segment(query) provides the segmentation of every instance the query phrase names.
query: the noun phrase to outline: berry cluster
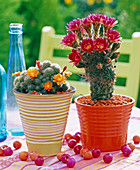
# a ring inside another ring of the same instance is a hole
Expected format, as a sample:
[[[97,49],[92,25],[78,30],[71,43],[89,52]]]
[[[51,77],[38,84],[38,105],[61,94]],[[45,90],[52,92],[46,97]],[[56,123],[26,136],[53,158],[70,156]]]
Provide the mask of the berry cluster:
[[[13,149],[7,145],[2,145],[0,148],[0,156],[11,156],[12,155],[14,150],[16,150],[20,149],[22,145],[21,142],[17,141],[14,141],[13,144],[13,148],[15,149]]]
[[[28,158],[29,156],[31,160],[34,161],[37,166],[42,166],[44,162],[44,158],[41,156],[38,155],[40,154],[36,151],[32,151],[34,152],[28,153],[27,151],[23,151],[19,153],[19,159],[23,161],[26,161]]]
[[[121,150],[124,156],[128,157],[134,150],[135,149],[135,145],[134,145],[135,144],[139,144],[140,142],[140,136],[136,135],[134,137],[133,135],[133,139],[134,144],[133,144],[133,143],[129,143],[122,145]]]
[[[76,162],[76,160],[68,154],[67,154],[64,152],[60,151],[59,153],[58,151],[57,158],[58,160],[63,162],[63,163],[67,165],[67,167],[72,168],[75,166]]]
[[[39,156],[39,153],[35,151],[31,152],[30,154],[26,151],[23,151],[19,153],[19,159],[23,161],[26,161],[30,155],[30,158],[32,161],[35,161],[35,164],[39,166],[43,165],[44,161],[43,157]],[[20,141],[14,141],[13,144],[13,149],[7,145],[2,145],[0,148],[0,156],[10,156],[12,155],[14,150],[17,150],[21,148],[22,144]]]
[[[72,135],[69,133],[65,134],[64,137],[64,141],[66,141],[69,147],[72,148],[73,148],[74,153],[76,154],[80,154],[85,160],[89,160],[93,158],[98,158],[101,154],[101,153],[100,149],[96,148],[92,149],[94,150],[88,150],[90,149],[83,148],[81,144],[77,144],[80,142],[81,137],[81,133],[79,132],[78,132],[73,135]],[[57,155],[58,160],[63,162],[63,163],[67,164],[68,167],[71,168],[75,166],[76,160],[68,154],[62,151],[60,151]],[[109,153],[108,153],[103,156],[103,159],[105,163],[109,163],[113,160],[113,156]]]
[[[79,144],[81,138],[81,134],[82,133],[78,132],[73,135],[69,134],[71,133],[66,133],[64,136],[64,141],[66,141],[69,147],[69,148],[73,148],[74,153],[76,154],[80,154],[85,160],[89,160],[93,158],[98,158],[101,154],[101,153],[100,149],[96,148],[95,148],[91,150],[87,149],[88,148],[83,148],[81,144]],[[58,160],[63,162],[64,163],[70,168],[74,167],[76,163],[76,160],[68,154],[62,151],[60,151],[59,153],[58,151],[57,158]],[[121,150],[124,156],[128,157],[134,151],[135,147],[135,145],[131,143],[127,143],[127,144],[122,145]],[[111,163],[113,159],[113,157],[111,153],[107,153],[103,155],[103,161],[106,163]],[[133,137],[133,140],[136,145],[137,144],[140,142],[140,137],[137,135]]]
[[[77,154],[81,153],[80,152],[80,148],[81,150],[82,146],[76,143],[79,143],[81,139],[81,134],[82,133],[78,132],[73,135],[69,134],[71,133],[66,133],[64,136],[64,141],[66,141],[69,147],[74,149],[74,152]],[[64,153],[66,152],[61,151],[59,153],[58,151],[57,158],[60,162],[61,161],[67,165],[67,167],[72,168],[75,166],[76,162],[76,160],[68,154]]]
[[[78,132],[73,135],[69,134],[71,133],[66,133],[64,136],[64,141],[66,141],[69,147],[72,148],[75,154],[80,154],[85,160],[89,160],[93,158],[98,158],[101,154],[101,153],[100,149],[96,148],[95,148],[92,150],[86,149],[88,148],[83,148],[81,144],[79,143],[81,139],[81,134],[82,133]],[[39,156],[39,153],[35,151],[34,151],[30,153],[26,151],[23,151],[19,153],[19,159],[23,161],[25,161],[29,158],[33,161],[34,161],[37,166],[42,166],[44,162],[44,158],[41,156]],[[7,145],[4,145],[0,146],[0,156],[10,156],[12,155],[14,150],[17,150],[21,148],[22,144],[20,141],[14,141],[13,144],[13,149]],[[57,153],[57,158],[60,162],[61,161],[67,165],[67,167],[72,168],[75,166],[76,162],[76,160],[71,156],[65,152],[63,151],[61,151]],[[121,150],[124,156],[128,157],[134,151],[135,147],[134,143],[135,144],[139,144],[140,142],[140,136],[136,135],[133,138],[134,144],[130,143],[129,143],[122,145]],[[105,153],[107,154],[103,155],[103,161],[106,163],[111,163],[113,159],[113,157],[111,153]]]

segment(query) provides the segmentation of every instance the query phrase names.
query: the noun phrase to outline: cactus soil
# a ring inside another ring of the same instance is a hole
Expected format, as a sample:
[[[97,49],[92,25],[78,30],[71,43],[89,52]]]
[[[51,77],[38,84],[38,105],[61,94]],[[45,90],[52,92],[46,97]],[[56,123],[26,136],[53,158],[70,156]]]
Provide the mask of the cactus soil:
[[[132,99],[127,97],[128,96],[114,95],[110,98],[112,99],[104,100],[91,100],[91,97],[89,96],[84,96],[80,98],[79,98],[78,102],[82,104],[94,106],[118,106],[130,103],[131,101],[132,103]]]

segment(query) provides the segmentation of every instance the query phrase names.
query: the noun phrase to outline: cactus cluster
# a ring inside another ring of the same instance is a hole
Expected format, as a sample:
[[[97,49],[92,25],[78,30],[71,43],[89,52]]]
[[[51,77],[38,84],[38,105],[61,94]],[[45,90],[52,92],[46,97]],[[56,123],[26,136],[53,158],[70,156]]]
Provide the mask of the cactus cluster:
[[[34,67],[29,67],[28,70],[22,71],[24,72],[19,72],[13,73],[13,76],[17,76],[16,77],[14,80],[14,86],[15,90],[22,93],[35,94],[56,94],[60,93],[65,92],[70,89],[70,87],[66,77],[71,75],[71,73],[70,72],[66,72],[66,67],[67,69],[66,65],[62,71],[59,65],[55,63],[51,63],[51,62],[47,60],[43,62],[36,61],[36,66]]]
[[[111,98],[113,94],[114,86],[116,79],[116,75],[114,70],[115,64],[114,64],[119,56],[120,53],[116,51],[119,49],[121,41],[120,35],[117,31],[112,29],[117,23],[116,19],[100,14],[92,14],[87,17],[82,19],[75,19],[68,24],[67,28],[69,32],[67,34],[62,40],[61,44],[65,45],[66,46],[72,47],[72,53],[69,54],[68,57],[74,64],[77,68],[84,68],[85,70],[85,74],[87,79],[90,83],[91,97],[92,100],[99,100],[104,99],[106,100]]]

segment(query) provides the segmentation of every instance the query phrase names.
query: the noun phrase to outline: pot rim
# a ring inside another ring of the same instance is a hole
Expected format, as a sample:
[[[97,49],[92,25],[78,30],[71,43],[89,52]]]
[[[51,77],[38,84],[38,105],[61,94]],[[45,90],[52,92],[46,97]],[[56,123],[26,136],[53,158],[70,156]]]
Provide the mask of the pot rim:
[[[78,99],[84,96],[88,96],[91,94],[87,94],[85,95],[76,97],[74,100],[74,103],[78,104],[78,105],[87,107],[92,108],[94,107],[99,108],[103,108],[103,107],[108,108],[112,108],[116,107],[114,108],[122,107],[130,105],[133,105],[135,101],[134,98],[131,97],[126,95],[116,94],[112,94],[114,95],[118,95],[126,97],[131,99],[132,101],[126,104],[114,106],[94,106],[83,104],[77,101]]]
[[[14,93],[21,94],[29,96],[53,96],[57,95],[55,96],[60,95],[64,95],[70,93],[74,93],[76,90],[76,88],[72,86],[70,86],[70,90],[72,90],[65,93],[55,94],[45,94],[41,95],[33,94],[22,93],[15,90],[15,87],[13,90]]]

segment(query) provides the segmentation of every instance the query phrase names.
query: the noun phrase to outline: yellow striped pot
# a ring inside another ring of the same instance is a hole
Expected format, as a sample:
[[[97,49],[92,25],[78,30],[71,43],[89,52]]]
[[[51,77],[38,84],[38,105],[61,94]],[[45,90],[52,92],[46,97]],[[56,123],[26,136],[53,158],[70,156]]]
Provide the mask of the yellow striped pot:
[[[20,93],[14,90],[13,91],[16,97],[20,112],[20,115],[24,131],[26,139],[26,141],[29,152],[35,151],[39,152],[40,155],[44,156],[48,156],[57,154],[61,149],[62,145],[62,140],[65,129],[68,114],[71,101],[72,97],[75,92],[75,88],[71,86],[71,91],[66,93],[56,94],[46,95],[42,95],[30,94]]]

